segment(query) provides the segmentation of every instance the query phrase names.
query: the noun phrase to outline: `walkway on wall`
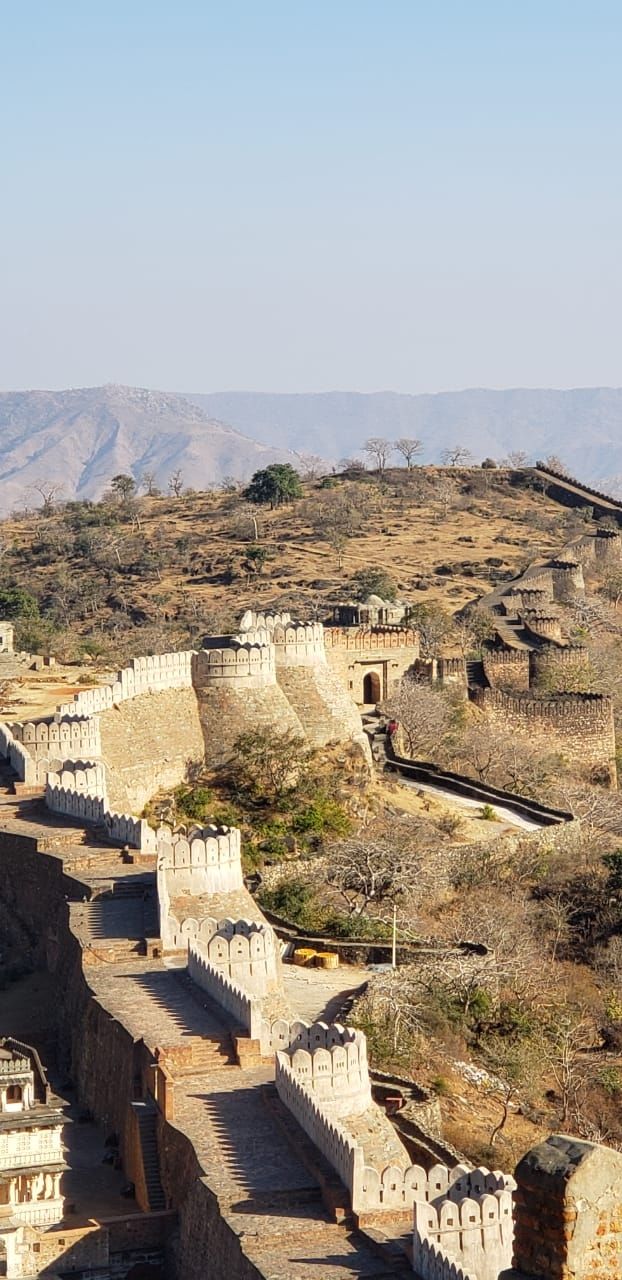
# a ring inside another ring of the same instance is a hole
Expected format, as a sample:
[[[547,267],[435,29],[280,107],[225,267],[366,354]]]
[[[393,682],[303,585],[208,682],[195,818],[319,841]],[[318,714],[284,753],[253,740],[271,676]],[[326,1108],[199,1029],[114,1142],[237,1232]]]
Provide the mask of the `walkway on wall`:
[[[572,821],[573,814],[552,809],[528,798],[482,784],[464,775],[458,775],[427,762],[414,761],[396,754],[386,734],[386,720],[376,712],[364,717],[364,727],[370,738],[373,757],[379,766],[397,773],[404,785],[432,794],[458,810],[473,812],[486,806],[493,808],[499,819],[519,830],[534,831]]]
[[[576,506],[578,498],[583,505],[593,507],[595,511],[613,515],[622,524],[622,504],[609,496],[582,484],[574,478],[564,476],[541,465],[529,469],[529,474],[533,474],[548,490],[551,497],[556,498],[555,489],[567,496],[568,505]]]

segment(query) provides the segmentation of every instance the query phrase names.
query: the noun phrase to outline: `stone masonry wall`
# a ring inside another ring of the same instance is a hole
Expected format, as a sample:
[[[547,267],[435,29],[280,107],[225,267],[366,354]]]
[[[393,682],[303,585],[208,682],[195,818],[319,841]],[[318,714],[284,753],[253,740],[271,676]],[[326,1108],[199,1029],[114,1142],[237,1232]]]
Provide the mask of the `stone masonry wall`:
[[[496,689],[528,690],[530,682],[530,657],[528,649],[520,649],[484,647],[482,653],[482,660],[485,675],[491,688]]]
[[[107,768],[108,796],[112,807],[122,812],[139,814],[147,802],[159,789],[175,786],[185,779],[189,762],[201,761],[205,750],[196,698],[191,687],[150,693],[126,701],[100,714],[101,749]]]
[[[473,691],[473,700],[485,713],[492,722],[543,740],[543,745],[555,750],[577,765],[591,766],[614,786],[616,778],[615,761],[616,750],[612,700],[597,694],[567,694],[507,693],[501,690],[483,689]]]

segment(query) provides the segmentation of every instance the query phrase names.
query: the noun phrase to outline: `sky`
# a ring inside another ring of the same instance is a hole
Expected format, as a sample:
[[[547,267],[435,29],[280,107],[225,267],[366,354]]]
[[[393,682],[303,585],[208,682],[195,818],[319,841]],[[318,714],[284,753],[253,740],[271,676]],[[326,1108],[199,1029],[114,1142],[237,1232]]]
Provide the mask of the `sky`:
[[[615,0],[0,0],[0,389],[82,386],[113,382],[191,392],[223,390],[432,392],[470,387],[622,385],[622,213],[621,108],[622,4]]]

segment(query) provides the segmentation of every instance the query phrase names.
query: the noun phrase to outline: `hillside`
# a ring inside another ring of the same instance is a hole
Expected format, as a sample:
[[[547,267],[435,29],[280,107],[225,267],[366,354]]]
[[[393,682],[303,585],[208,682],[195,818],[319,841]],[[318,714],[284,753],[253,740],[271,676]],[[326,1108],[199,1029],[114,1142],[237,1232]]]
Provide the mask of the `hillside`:
[[[269,448],[210,418],[206,412],[181,396],[128,387],[108,386],[55,392],[31,391],[0,393],[0,513],[5,514],[25,504],[35,507],[42,503],[36,487],[57,488],[64,498],[99,498],[114,474],[129,471],[138,481],[147,471],[153,474],[156,484],[166,491],[171,474],[180,469],[185,484],[204,488],[230,475],[243,480],[268,463],[289,457],[287,450]]]
[[[573,474],[608,488],[613,483],[622,483],[622,388],[582,388],[570,390],[522,389],[500,390],[476,389],[427,395],[410,395],[387,392],[364,394],[349,392],[297,394],[216,393],[189,397],[207,411],[262,442],[335,459],[353,455],[371,435],[392,439],[411,435],[424,441],[424,461],[439,462],[443,449],[459,442],[470,449],[478,461],[487,456],[502,460],[511,450],[525,449],[533,460],[553,454],[563,457]]]
[[[39,602],[41,619],[20,622],[22,646],[74,658],[85,652],[117,664],[123,656],[196,644],[204,633],[228,630],[248,604],[290,607],[297,616],[325,616],[333,603],[353,595],[352,575],[369,566],[386,570],[400,595],[418,604],[435,601],[452,613],[517,572],[539,552],[549,553],[562,543],[565,531],[585,528],[579,516],[560,507],[542,493],[513,486],[504,472],[392,471],[381,481],[365,472],[359,479],[335,479],[327,490],[319,481],[305,482],[303,499],[276,510],[248,506],[240,492],[187,494],[181,497],[142,498],[131,503],[70,504],[51,515],[5,521],[0,527],[5,553],[0,562],[0,589],[26,586]]]

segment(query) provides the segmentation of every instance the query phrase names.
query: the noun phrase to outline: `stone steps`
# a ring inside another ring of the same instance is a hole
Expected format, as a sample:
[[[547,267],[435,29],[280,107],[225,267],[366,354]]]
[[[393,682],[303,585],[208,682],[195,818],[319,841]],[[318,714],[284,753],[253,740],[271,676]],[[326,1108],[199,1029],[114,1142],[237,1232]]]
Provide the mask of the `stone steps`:
[[[131,1102],[137,1120],[140,1140],[143,1169],[149,1208],[152,1213],[166,1209],[166,1202],[161,1180],[158,1148],[157,1129],[157,1114],[154,1107],[149,1102]]]

